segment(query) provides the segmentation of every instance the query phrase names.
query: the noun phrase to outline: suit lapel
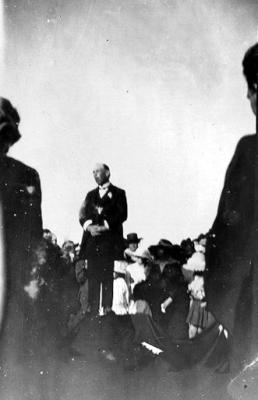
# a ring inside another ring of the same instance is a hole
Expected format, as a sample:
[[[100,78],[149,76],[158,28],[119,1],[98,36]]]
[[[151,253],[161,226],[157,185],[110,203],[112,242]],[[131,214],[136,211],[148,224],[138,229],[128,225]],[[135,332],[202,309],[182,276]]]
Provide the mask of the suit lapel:
[[[98,188],[96,188],[93,193],[93,202],[96,206],[97,205],[99,204],[101,199],[99,195],[99,191]]]
[[[111,201],[114,195],[113,188],[114,190],[114,186],[111,183],[109,187],[108,188],[108,189],[102,198],[100,196],[98,192],[98,195],[101,202],[106,203],[107,201]]]

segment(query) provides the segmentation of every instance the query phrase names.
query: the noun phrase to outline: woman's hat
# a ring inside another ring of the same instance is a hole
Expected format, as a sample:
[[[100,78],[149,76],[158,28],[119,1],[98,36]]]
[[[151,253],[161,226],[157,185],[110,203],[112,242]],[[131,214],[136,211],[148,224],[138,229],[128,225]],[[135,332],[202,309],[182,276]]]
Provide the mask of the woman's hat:
[[[129,244],[130,243],[139,243],[142,239],[143,238],[138,238],[138,237],[137,233],[129,233],[127,236],[126,242]]]
[[[151,254],[156,254],[159,249],[167,250],[172,251],[173,249],[173,245],[169,240],[165,239],[160,239],[157,245],[153,245],[149,247],[149,252],[150,250]]]
[[[151,254],[155,257],[159,256],[158,255],[158,250],[162,249],[163,251],[164,249],[165,255],[166,255],[182,263],[183,257],[182,251],[179,245],[173,245],[170,241],[165,239],[161,239],[158,243],[157,245],[153,245],[149,247],[149,250]]]
[[[20,118],[18,113],[16,109],[14,108],[9,100],[2,97],[0,97],[0,140],[5,141],[6,141],[11,144],[13,144],[19,140],[21,136],[18,127],[20,120]]]

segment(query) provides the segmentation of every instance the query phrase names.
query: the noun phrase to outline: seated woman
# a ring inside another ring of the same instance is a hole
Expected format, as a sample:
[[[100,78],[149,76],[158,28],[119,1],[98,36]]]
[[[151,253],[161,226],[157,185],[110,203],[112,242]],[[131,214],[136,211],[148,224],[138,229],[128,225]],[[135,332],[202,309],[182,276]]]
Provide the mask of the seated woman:
[[[189,305],[189,299],[187,293],[187,286],[183,278],[179,263],[167,264],[162,274],[160,272],[159,266],[153,265],[147,278],[146,281],[137,284],[134,289],[133,296],[136,303],[140,301],[146,304],[145,309],[149,311],[143,313],[150,315],[155,323],[172,339],[182,339],[187,337],[187,326],[186,321]]]
[[[187,284],[185,281],[179,264],[174,263],[166,266],[163,272],[163,279],[168,289],[169,296],[161,305],[161,310],[166,313],[166,328],[168,336],[172,340],[179,340],[187,338],[188,327],[186,322],[186,318],[188,313],[189,307],[189,297],[187,293]],[[169,301],[171,298],[171,302]]]

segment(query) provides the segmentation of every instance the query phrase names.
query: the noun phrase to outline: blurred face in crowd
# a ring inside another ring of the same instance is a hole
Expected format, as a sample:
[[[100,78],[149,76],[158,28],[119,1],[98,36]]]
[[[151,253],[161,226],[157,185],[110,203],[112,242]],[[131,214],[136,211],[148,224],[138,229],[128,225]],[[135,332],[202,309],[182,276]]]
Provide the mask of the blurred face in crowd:
[[[78,256],[79,256],[81,246],[80,245],[79,243],[75,248],[75,255]]]
[[[51,243],[55,246],[57,246],[57,239],[56,235],[52,233],[51,238]]]
[[[47,254],[45,249],[43,248],[39,248],[36,252],[37,257],[37,261],[38,265],[42,266],[43,265],[46,263],[47,259]]]
[[[166,258],[165,256],[165,252],[163,248],[159,248],[157,251],[157,258],[158,260],[162,260]]]
[[[52,233],[49,231],[45,231],[43,234],[43,238],[48,242],[52,242]]]
[[[73,242],[67,242],[66,244],[65,242],[62,248],[62,252],[65,258],[67,258],[72,262],[74,260],[75,256],[75,248]]]
[[[144,266],[144,273],[146,277],[148,277],[150,273],[151,267],[148,261],[149,260],[144,259],[142,263]]]
[[[150,274],[149,274],[152,281],[157,282],[160,280],[161,276],[160,270],[159,267],[157,268],[150,268]]]
[[[144,261],[143,258],[139,257],[136,257],[136,262],[140,265],[144,265]]]
[[[207,242],[207,238],[205,237],[199,240],[199,244],[205,247]]]
[[[129,243],[128,247],[129,247],[130,250],[134,252],[135,251],[136,251],[138,247],[138,243]]]
[[[179,262],[175,260],[171,263],[167,265],[166,266],[164,269],[163,274],[166,279],[170,281],[173,281],[173,278],[177,277],[179,273],[181,267]]]
[[[93,175],[95,180],[97,184],[101,186],[102,185],[109,181],[110,173],[108,170],[106,170],[103,164],[96,164],[93,170]]]
[[[250,105],[252,110],[255,115],[256,115],[256,103],[257,97],[256,92],[256,88],[250,88],[248,85],[247,93],[247,97],[250,102]]]
[[[194,252],[194,244],[192,243],[187,243],[185,246],[184,250],[186,257],[191,257],[191,256]]]

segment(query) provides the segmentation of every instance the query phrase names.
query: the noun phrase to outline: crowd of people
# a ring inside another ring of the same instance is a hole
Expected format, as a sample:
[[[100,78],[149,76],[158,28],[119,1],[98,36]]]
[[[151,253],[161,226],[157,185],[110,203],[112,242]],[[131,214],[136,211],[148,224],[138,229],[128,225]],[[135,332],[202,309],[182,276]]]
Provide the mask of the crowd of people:
[[[29,283],[25,287],[25,291],[41,314],[37,320],[44,321],[45,329],[44,339],[46,347],[53,352],[50,342],[61,355],[68,358],[78,354],[75,343],[79,330],[95,330],[101,323],[101,333],[96,346],[96,352],[101,347],[106,360],[123,362],[126,368],[138,368],[146,357],[146,351],[142,349],[144,343],[150,351],[148,360],[152,360],[152,354],[167,352],[167,342],[174,343],[191,340],[204,331],[216,325],[215,317],[207,310],[204,285],[206,235],[201,235],[195,240],[187,239],[178,244],[172,244],[168,239],[162,239],[155,245],[144,248],[137,233],[129,233],[123,243],[123,252],[120,258],[114,261],[112,300],[111,308],[107,310],[103,305],[103,292],[101,283],[98,293],[98,307],[92,308],[90,300],[88,262],[81,258],[81,245],[70,240],[65,241],[61,247],[58,246],[56,235],[47,229],[43,229],[43,238],[34,255],[33,266]],[[43,329],[42,325],[37,327],[42,334]]]

